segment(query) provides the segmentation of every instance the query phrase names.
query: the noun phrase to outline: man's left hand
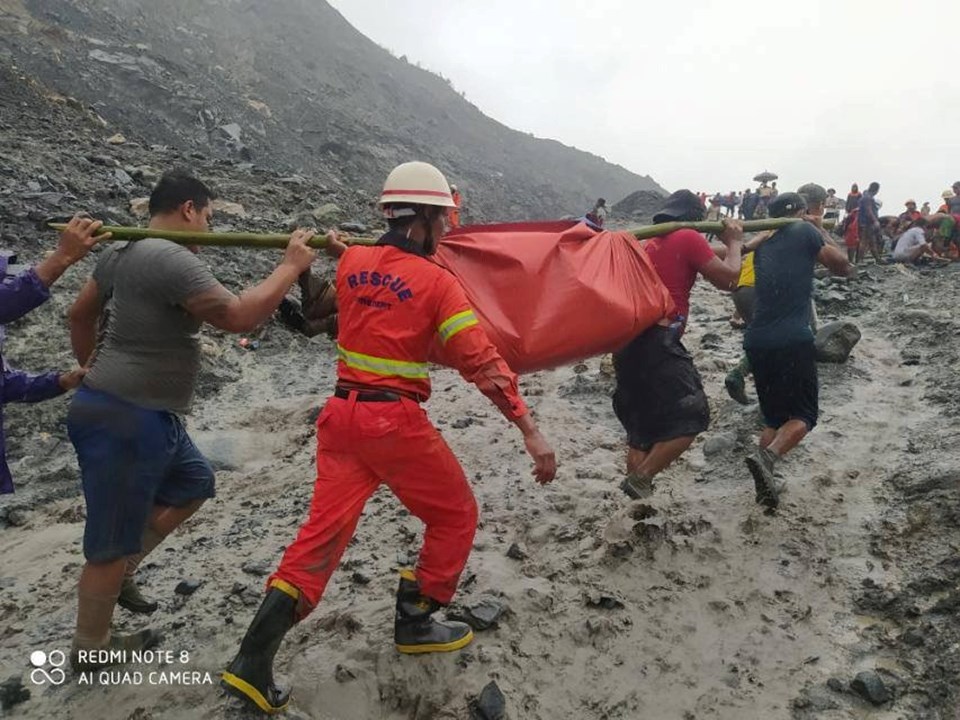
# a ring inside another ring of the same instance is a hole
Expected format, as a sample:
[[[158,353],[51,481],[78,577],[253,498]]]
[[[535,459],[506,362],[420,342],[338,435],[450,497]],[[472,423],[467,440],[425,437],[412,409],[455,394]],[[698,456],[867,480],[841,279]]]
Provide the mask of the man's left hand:
[[[75,368],[77,369],[59,375],[59,384],[63,390],[68,391],[77,388],[81,383],[89,368]]]

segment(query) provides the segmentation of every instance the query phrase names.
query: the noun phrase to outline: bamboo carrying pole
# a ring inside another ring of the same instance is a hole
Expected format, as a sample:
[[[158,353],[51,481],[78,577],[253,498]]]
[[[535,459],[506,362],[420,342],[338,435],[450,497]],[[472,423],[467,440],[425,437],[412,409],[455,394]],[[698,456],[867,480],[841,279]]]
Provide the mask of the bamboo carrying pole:
[[[115,226],[102,226],[101,232],[112,234],[108,241],[127,241],[148,238],[161,238],[180,244],[219,247],[244,247],[260,249],[274,248],[285,249],[290,234],[264,234],[240,232],[218,233],[198,233]],[[669,222],[628,230],[639,240],[660,236],[681,229],[689,228],[704,233],[720,234],[724,227],[721,221],[712,222]],[[778,218],[743,222],[744,232],[754,232],[776,229],[801,220],[797,218]],[[360,237],[344,237],[343,241],[349,245],[371,245],[376,242],[376,238]],[[317,234],[308,241],[308,245],[315,248],[323,248],[327,244],[325,235]],[[49,223],[50,228],[62,231],[67,225],[60,223]],[[832,223],[825,222],[824,227],[832,227]]]

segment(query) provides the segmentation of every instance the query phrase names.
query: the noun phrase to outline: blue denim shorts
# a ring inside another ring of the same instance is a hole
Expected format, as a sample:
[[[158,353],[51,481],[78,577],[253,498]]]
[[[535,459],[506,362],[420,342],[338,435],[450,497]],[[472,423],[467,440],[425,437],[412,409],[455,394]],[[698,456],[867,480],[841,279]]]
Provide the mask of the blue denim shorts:
[[[84,555],[90,562],[103,563],[142,551],[142,536],[151,510],[156,506],[182,507],[196,500],[215,496],[214,473],[209,463],[189,438],[179,417],[170,412],[147,409],[127,402],[107,393],[81,387],[72,400],[67,421],[68,433],[77,453],[87,514],[84,536]]]

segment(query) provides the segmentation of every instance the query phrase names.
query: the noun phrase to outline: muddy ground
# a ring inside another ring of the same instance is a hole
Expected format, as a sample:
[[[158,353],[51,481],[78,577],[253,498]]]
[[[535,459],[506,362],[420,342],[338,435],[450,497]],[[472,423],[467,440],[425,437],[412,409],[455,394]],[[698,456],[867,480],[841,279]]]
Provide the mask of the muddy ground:
[[[610,409],[611,382],[597,361],[522,378],[523,391],[559,453],[561,469],[553,486],[534,485],[520,439],[481,395],[449,370],[436,370],[430,412],[468,471],[481,507],[481,524],[454,613],[465,615],[483,599],[503,614],[464,651],[445,656],[401,657],[392,649],[392,607],[397,565],[415,557],[422,528],[384,488],[374,496],[319,609],[290,633],[277,658],[277,673],[296,687],[290,717],[346,720],[481,717],[470,702],[493,680],[505,696],[507,717],[541,719],[938,718],[956,718],[960,597],[956,399],[960,327],[946,302],[960,278],[960,266],[932,271],[872,266],[854,282],[819,288],[821,317],[854,319],[864,336],[845,365],[820,365],[822,422],[784,466],[790,488],[777,515],[765,514],[756,504],[743,462],[759,427],[756,405],[741,407],[725,396],[721,380],[739,353],[740,334],[727,326],[731,302],[718,291],[697,287],[687,339],[712,399],[713,425],[680,462],[663,474],[651,502],[631,504],[616,488],[623,471],[622,433]],[[208,346],[228,371],[199,401],[189,429],[218,465],[218,495],[145,563],[140,582],[162,605],[149,623],[167,635],[162,647],[178,653],[174,664],[130,667],[143,673],[184,669],[214,675],[229,661],[259,602],[263,583],[304,516],[311,490],[312,416],[333,383],[334,357],[329,339],[305,340],[271,324],[254,353],[215,337]],[[2,501],[6,520],[0,587],[0,669],[22,680],[32,697],[7,712],[23,718],[234,718],[245,713],[215,685],[79,685],[71,675],[62,686],[32,684],[30,653],[69,647],[84,514],[72,454],[63,436],[61,401],[46,405],[35,438],[12,448],[20,491]],[[65,348],[65,330],[27,321],[11,331],[10,358],[27,357],[38,333],[54,333]],[[850,687],[861,671],[880,682],[873,705]],[[142,628],[145,619],[118,609],[116,630]],[[22,424],[38,408],[14,408],[7,423]],[[185,578],[202,582],[191,596],[174,592]]]

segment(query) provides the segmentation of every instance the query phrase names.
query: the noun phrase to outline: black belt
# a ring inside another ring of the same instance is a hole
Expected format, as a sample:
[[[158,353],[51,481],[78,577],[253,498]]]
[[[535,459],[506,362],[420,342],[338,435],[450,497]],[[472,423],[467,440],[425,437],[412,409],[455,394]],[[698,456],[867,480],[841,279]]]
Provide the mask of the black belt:
[[[393,392],[385,391],[378,391],[354,389],[349,389],[337,387],[334,392],[334,397],[341,399],[348,399],[351,392],[356,393],[356,402],[395,402],[401,400],[401,395]]]

